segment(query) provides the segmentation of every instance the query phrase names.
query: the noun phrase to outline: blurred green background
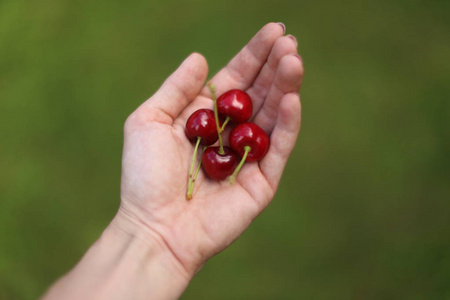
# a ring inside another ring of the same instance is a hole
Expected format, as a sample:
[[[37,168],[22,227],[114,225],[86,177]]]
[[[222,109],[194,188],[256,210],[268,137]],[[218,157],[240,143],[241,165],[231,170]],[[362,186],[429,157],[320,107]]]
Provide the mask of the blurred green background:
[[[208,59],[211,75],[217,71],[268,21],[283,21],[289,33],[296,35],[306,71],[302,91],[303,117],[301,134],[275,200],[236,243],[209,262],[192,282],[182,299],[450,299],[450,18],[450,1],[397,0],[347,1],[204,1],[124,1],[0,0],[0,299],[35,299],[56,279],[72,267],[108,224],[118,207],[123,123],[127,116],[143,101],[150,96],[189,53],[198,51]]]

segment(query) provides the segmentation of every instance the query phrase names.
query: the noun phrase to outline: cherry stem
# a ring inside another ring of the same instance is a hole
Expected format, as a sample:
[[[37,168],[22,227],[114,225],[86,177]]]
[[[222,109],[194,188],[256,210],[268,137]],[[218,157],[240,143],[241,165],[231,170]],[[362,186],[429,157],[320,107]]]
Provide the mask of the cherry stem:
[[[195,159],[197,156],[198,147],[199,147],[201,141],[201,137],[197,137],[197,141],[195,146],[193,155],[192,159],[189,173],[188,190],[186,197],[187,200],[191,199],[195,180],[195,178],[193,178],[194,170]],[[196,176],[198,173],[199,166],[197,169]]]
[[[190,176],[190,182],[188,187],[187,200],[188,200],[192,199],[192,195],[195,183],[197,177],[202,164],[202,163],[201,159],[198,164],[197,168],[192,178]],[[207,148],[206,145],[203,149],[203,153],[206,148]]]
[[[208,86],[210,90],[214,106],[214,113],[215,119],[219,142],[219,154],[224,154],[222,138],[220,132],[221,134],[221,128],[219,124],[219,120],[217,104],[217,100],[215,92],[216,90],[215,86],[211,83],[208,83]]]
[[[200,161],[195,172],[192,180],[192,184],[194,184],[199,172],[202,162],[202,160],[200,160]],[[207,146],[204,146],[203,149],[203,153],[206,150]]]
[[[186,196],[186,200],[190,200],[192,199],[192,195],[194,186],[194,181],[191,180],[191,178],[188,180],[190,181],[188,187],[188,191]]]
[[[231,120],[230,117],[226,117],[226,118],[223,124],[222,125],[221,129],[220,127],[220,132],[223,132],[226,126],[229,122]]]
[[[247,157],[249,152],[251,151],[251,147],[249,146],[245,146],[244,149],[244,154],[240,162],[236,168],[233,173],[229,178],[229,182],[230,184],[234,184],[236,180],[237,175],[242,167]]]

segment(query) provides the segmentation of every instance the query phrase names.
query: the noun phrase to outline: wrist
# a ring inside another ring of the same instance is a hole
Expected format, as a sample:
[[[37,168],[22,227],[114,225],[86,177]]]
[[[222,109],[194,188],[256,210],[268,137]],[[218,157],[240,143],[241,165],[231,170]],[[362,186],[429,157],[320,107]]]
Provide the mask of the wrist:
[[[150,295],[152,299],[177,299],[187,287],[194,274],[188,272],[179,261],[159,234],[142,225],[135,219],[126,214],[121,208],[102,235],[100,240],[105,239],[105,244],[109,247],[116,247],[121,250],[121,255],[117,262],[116,277],[111,284],[111,288],[118,285],[125,289],[134,290],[135,295],[124,295],[126,299],[147,299]]]
[[[179,298],[186,288],[193,275],[188,273],[164,243],[161,237],[136,223],[120,209],[116,216],[104,231],[98,240],[94,243],[74,269],[53,285],[43,298],[47,300],[52,299],[173,299]]]

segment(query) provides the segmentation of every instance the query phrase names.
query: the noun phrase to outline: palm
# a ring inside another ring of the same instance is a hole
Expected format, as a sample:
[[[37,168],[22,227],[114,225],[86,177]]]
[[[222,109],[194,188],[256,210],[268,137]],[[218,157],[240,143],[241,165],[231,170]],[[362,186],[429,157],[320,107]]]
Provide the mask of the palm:
[[[125,136],[122,178],[122,199],[121,210],[145,225],[149,231],[161,238],[186,269],[194,270],[211,256],[224,248],[240,235],[273,198],[283,169],[298,133],[300,118],[298,95],[290,93],[299,90],[302,74],[301,62],[295,57],[296,45],[289,37],[282,37],[282,29],[276,24],[269,24],[263,28],[229,65],[210,80],[217,86],[218,95],[230,88],[246,89],[254,101],[254,112],[253,121],[272,134],[269,152],[262,162],[246,164],[240,173],[235,184],[210,180],[200,172],[196,182],[193,199],[186,202],[187,179],[193,146],[185,137],[184,126],[187,119],[192,112],[200,108],[212,107],[209,92],[203,86],[207,71],[206,63],[200,55],[193,55],[169,78],[158,92],[131,115],[125,127]]]

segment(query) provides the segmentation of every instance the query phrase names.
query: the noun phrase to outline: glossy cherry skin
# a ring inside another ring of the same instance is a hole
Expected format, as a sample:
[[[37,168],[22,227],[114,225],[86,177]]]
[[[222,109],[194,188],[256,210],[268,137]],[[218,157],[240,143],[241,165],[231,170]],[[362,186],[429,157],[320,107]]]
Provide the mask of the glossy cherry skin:
[[[214,112],[209,109],[199,109],[192,114],[188,119],[186,123],[185,134],[189,140],[194,141],[199,137],[201,138],[200,143],[204,145],[211,145],[215,143],[218,139],[217,127],[215,121]]]
[[[224,154],[219,154],[220,148],[218,147],[209,147],[203,152],[202,159],[202,165],[205,172],[209,177],[215,180],[224,180],[233,173],[237,166],[239,162],[239,156],[229,147],[223,146]]]
[[[252,102],[250,96],[245,92],[241,90],[237,89],[233,89],[226,92],[220,96],[217,100],[217,107],[219,115],[223,118],[228,116],[234,123],[241,123],[245,122],[249,120],[252,114]]]
[[[266,154],[269,148],[270,143],[269,138],[265,131],[262,128],[255,124],[250,122],[246,122],[238,125],[231,131],[229,138],[230,147],[235,151],[242,157],[245,152],[244,146],[250,146],[251,150],[248,154],[246,161],[250,162],[254,161],[258,161],[262,159]]]

